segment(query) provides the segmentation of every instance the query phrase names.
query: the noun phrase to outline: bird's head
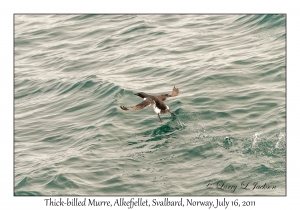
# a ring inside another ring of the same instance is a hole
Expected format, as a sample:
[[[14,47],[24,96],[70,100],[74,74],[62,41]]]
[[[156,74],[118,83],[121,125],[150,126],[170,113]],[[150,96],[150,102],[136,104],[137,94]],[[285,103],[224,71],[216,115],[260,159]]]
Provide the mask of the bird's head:
[[[146,98],[147,96],[147,94],[143,92],[140,92],[133,95],[136,95],[142,98]]]

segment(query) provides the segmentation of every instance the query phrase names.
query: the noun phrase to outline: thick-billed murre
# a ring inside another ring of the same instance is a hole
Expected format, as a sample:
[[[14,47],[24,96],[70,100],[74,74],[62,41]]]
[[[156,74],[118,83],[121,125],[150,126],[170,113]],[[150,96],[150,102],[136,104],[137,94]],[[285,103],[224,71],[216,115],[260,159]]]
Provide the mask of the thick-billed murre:
[[[133,95],[136,95],[144,99],[144,101],[130,108],[127,108],[123,106],[120,106],[121,109],[126,110],[140,110],[151,105],[153,105],[153,109],[157,114],[161,123],[162,121],[159,114],[164,114],[168,112],[172,113],[170,114],[173,116],[175,116],[176,115],[169,111],[169,107],[162,101],[164,101],[169,97],[174,97],[178,95],[179,93],[179,89],[174,86],[173,90],[171,94],[164,94],[156,96],[154,96],[147,94],[143,92],[140,92]]]

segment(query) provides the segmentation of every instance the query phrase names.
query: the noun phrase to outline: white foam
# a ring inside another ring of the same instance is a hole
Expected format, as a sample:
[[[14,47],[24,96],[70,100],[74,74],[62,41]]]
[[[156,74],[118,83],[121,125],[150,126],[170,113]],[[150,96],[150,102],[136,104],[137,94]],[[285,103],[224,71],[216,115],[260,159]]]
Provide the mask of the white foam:
[[[285,132],[280,132],[278,137],[278,141],[275,146],[275,148],[279,148],[280,143],[283,141],[285,141]]]
[[[256,145],[256,143],[260,138],[260,134],[261,136],[262,132],[257,132],[253,135],[253,139],[252,148]]]

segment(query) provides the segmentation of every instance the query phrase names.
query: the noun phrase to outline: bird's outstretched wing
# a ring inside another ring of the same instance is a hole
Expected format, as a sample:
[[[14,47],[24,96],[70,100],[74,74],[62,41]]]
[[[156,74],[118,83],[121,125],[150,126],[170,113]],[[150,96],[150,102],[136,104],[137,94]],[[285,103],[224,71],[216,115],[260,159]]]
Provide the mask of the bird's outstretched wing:
[[[163,101],[167,100],[165,99],[169,97],[174,97],[178,95],[179,95],[179,89],[174,86],[173,90],[171,94],[164,94],[156,96],[159,100]]]
[[[146,107],[150,106],[150,105],[155,103],[152,99],[148,98],[147,99],[138,104],[137,105],[130,108],[127,108],[123,106],[120,106],[121,109],[126,110],[140,110]]]

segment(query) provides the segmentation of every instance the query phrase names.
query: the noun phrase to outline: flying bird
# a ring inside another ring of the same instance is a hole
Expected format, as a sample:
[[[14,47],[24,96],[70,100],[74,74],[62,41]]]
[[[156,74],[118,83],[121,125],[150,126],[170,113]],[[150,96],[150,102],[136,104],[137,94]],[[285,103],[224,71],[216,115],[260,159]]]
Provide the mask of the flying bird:
[[[121,109],[126,110],[140,110],[151,105],[153,106],[153,109],[155,113],[157,113],[160,123],[162,120],[159,114],[164,114],[170,112],[170,114],[173,116],[177,116],[169,110],[169,107],[163,102],[169,97],[174,97],[178,95],[179,93],[179,89],[174,86],[173,90],[171,94],[164,94],[155,96],[147,94],[148,93],[141,92],[134,94],[144,99],[142,102],[130,108],[126,108],[125,106],[120,106]]]

